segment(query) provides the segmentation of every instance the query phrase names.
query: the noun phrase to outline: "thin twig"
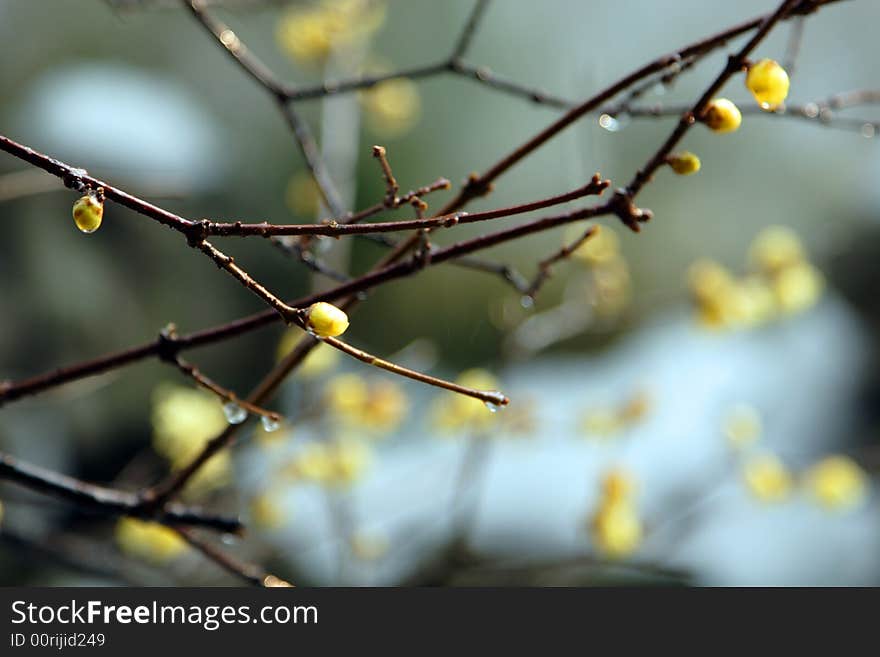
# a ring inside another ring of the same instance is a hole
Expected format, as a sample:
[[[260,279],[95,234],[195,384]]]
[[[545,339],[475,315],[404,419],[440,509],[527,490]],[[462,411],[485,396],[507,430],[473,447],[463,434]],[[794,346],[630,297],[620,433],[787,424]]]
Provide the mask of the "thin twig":
[[[140,498],[136,494],[92,484],[49,470],[23,462],[8,454],[0,452],[0,478],[29,488],[34,491],[58,497],[80,506],[115,515],[124,515],[149,519],[171,525],[201,526],[223,532],[239,533],[244,529],[239,519],[208,514],[198,509],[177,505],[168,505],[151,513],[142,507]]]

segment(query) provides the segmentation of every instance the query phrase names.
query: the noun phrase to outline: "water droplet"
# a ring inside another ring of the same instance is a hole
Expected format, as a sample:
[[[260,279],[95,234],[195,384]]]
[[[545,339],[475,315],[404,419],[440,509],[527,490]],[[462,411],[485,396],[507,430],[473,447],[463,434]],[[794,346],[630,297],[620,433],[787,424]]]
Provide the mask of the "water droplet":
[[[245,421],[248,415],[247,411],[236,403],[232,402],[229,402],[223,405],[223,411],[227,421],[232,425],[240,424]]]
[[[816,118],[818,115],[820,110],[817,104],[813,102],[805,104],[803,111],[804,115],[808,118]]]
[[[615,132],[619,130],[619,124],[618,120],[608,114],[603,114],[598,118],[598,123],[600,127],[611,132]]]
[[[488,400],[487,399],[484,403],[486,407],[491,413],[495,413],[499,411],[503,407],[500,405]],[[501,393],[496,391],[492,391],[491,394],[501,397],[502,395]]]
[[[525,295],[521,297],[520,302],[521,307],[525,309],[530,309],[534,307],[535,302],[533,297],[529,295]]]
[[[279,429],[281,423],[276,419],[269,416],[261,416],[261,423],[264,430],[269,433],[273,432]]]
[[[876,133],[876,128],[875,124],[869,123],[867,122],[862,125],[860,132],[862,136],[869,139],[874,137]]]
[[[237,535],[230,533],[226,533],[221,536],[221,540],[223,544],[229,545],[233,545],[239,542],[239,538]]]

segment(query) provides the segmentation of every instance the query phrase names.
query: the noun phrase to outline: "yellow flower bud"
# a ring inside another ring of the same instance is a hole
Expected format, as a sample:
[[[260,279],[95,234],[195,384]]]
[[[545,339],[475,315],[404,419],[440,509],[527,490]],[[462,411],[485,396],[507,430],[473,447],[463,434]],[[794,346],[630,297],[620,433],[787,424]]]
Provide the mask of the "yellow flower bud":
[[[805,479],[811,493],[821,505],[829,509],[837,509],[852,508],[862,501],[866,495],[868,484],[867,476],[858,464],[847,456],[836,455],[825,458],[813,466],[807,473]]]
[[[764,110],[773,110],[784,101],[788,94],[790,83],[788,74],[779,63],[771,59],[763,59],[750,67],[747,73],[745,81],[746,86]]]
[[[591,266],[604,264],[618,257],[619,251],[619,239],[616,234],[611,228],[596,226],[596,231],[591,238],[582,243],[573,253],[574,257]],[[566,241],[572,241],[584,230],[579,227],[567,235]]]
[[[336,337],[343,334],[349,326],[349,321],[345,312],[333,305],[325,302],[319,302],[312,305],[307,314],[307,327],[319,337]]]
[[[625,501],[602,504],[593,517],[591,525],[592,535],[595,546],[605,555],[614,558],[624,557],[633,553],[641,543],[643,535],[642,523],[635,508],[631,503]]]
[[[724,98],[720,98],[711,101],[703,118],[703,122],[714,132],[723,133],[735,131],[739,128],[742,119],[741,112],[733,102]]]
[[[158,564],[164,564],[176,558],[186,551],[188,546],[184,539],[172,528],[153,522],[130,517],[120,518],[116,526],[115,535],[117,543],[122,550],[128,554]]]
[[[792,478],[788,469],[778,458],[771,454],[765,454],[751,458],[745,463],[742,474],[747,487],[754,496],[764,502],[777,502],[786,498],[790,493],[792,486]]]
[[[250,514],[251,518],[256,525],[263,529],[277,529],[284,525],[287,519],[287,515],[282,505],[271,493],[262,493],[251,500],[250,509]]]
[[[667,162],[675,173],[681,175],[690,175],[699,171],[701,167],[701,162],[698,156],[691,152],[687,151],[672,154],[667,158]]]
[[[102,220],[104,207],[102,199],[96,194],[91,193],[83,196],[76,201],[73,206],[72,212],[75,223],[79,230],[85,233],[91,233],[96,231],[100,227]]]
[[[768,226],[759,233],[751,244],[749,251],[749,261],[753,268],[765,274],[774,275],[786,268],[800,263],[805,260],[805,250],[797,234],[789,228],[781,226]]]
[[[821,273],[814,267],[808,263],[802,263],[786,268],[778,274],[773,283],[773,287],[779,309],[785,313],[792,314],[804,311],[815,304],[820,297],[824,285]]]
[[[629,499],[632,495],[635,489],[635,483],[629,474],[619,469],[615,469],[607,473],[602,481],[602,487],[603,501],[606,503],[613,503],[622,502]]]

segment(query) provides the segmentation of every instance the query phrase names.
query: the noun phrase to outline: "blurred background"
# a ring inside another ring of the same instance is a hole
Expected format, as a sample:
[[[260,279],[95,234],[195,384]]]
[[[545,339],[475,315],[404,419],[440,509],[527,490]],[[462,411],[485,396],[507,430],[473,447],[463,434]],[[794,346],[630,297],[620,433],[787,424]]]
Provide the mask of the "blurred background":
[[[443,264],[378,289],[353,313],[348,342],[417,369],[508,394],[512,405],[499,413],[318,349],[270,405],[286,417],[279,429],[249,422],[232,452],[216,459],[186,491],[186,500],[245,518],[247,536],[206,539],[299,585],[489,584],[874,585],[880,583],[880,517],[876,487],[880,390],[875,369],[880,196],[876,106],[828,107],[825,99],[842,92],[879,89],[875,32],[880,6],[849,0],[776,28],[754,55],[788,63],[793,32],[803,29],[787,102],[802,113],[758,113],[739,75],[722,92],[744,109],[742,128],[721,136],[697,125],[682,144],[701,158],[700,172],[686,178],[663,167],[638,200],[655,215],[638,235],[605,217],[601,233],[563,263],[533,301],[498,277]],[[8,64],[0,68],[0,132],[186,217],[301,224],[327,216],[293,139],[272,99],[237,67],[186,10],[166,0],[0,0],[0,35]],[[108,202],[100,231],[84,236],[70,218],[75,194],[50,177],[5,154],[0,157],[0,273],[0,379],[15,380],[155,338],[168,321],[190,333],[263,309],[254,296],[152,221]],[[446,177],[457,187],[471,171],[483,171],[562,112],[449,73],[414,81],[396,79],[364,91],[298,103],[350,209],[380,202],[386,190],[370,147],[383,144],[403,191]],[[6,405],[0,411],[0,451],[79,478],[136,491],[184,464],[226,423],[221,402],[166,365],[150,360]],[[776,7],[764,0],[729,3],[552,0],[546,3],[490,2],[464,61],[572,101],[587,97],[648,60]],[[231,1],[208,5],[281,78],[300,85],[439,62],[448,56],[472,9],[472,1]],[[238,582],[159,525],[96,515],[8,484],[0,487],[0,584],[225,584]],[[493,193],[468,209],[486,209],[530,201],[579,187],[596,171],[622,186],[667,137],[676,119],[597,113],[578,122],[500,178]],[[278,325],[187,354],[210,377],[243,396],[296,341]],[[217,244],[283,299],[331,284],[264,240],[227,238]],[[694,103],[741,38],[667,84],[652,85],[634,105],[674,107]],[[578,234],[561,228],[498,247],[485,255],[532,276],[537,262]],[[386,250],[366,240],[319,240],[314,251],[331,265],[355,274],[367,270]],[[437,232],[438,246],[489,231],[488,223]],[[424,198],[436,210],[455,193],[442,190]],[[513,216],[490,227],[527,221]]]

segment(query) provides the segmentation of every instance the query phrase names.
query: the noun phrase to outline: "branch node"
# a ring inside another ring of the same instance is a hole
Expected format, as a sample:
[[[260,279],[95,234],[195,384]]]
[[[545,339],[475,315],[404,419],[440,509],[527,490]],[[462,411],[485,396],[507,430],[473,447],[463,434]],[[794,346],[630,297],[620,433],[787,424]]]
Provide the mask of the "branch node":
[[[173,323],[169,323],[160,331],[157,342],[157,356],[160,361],[172,364],[178,364],[178,356],[180,349],[176,325]]]
[[[609,202],[609,209],[629,228],[634,232],[639,232],[641,229],[640,224],[648,221],[653,217],[653,213],[647,209],[638,208],[633,202],[631,194],[625,189],[622,188],[615,191],[615,194]]]

